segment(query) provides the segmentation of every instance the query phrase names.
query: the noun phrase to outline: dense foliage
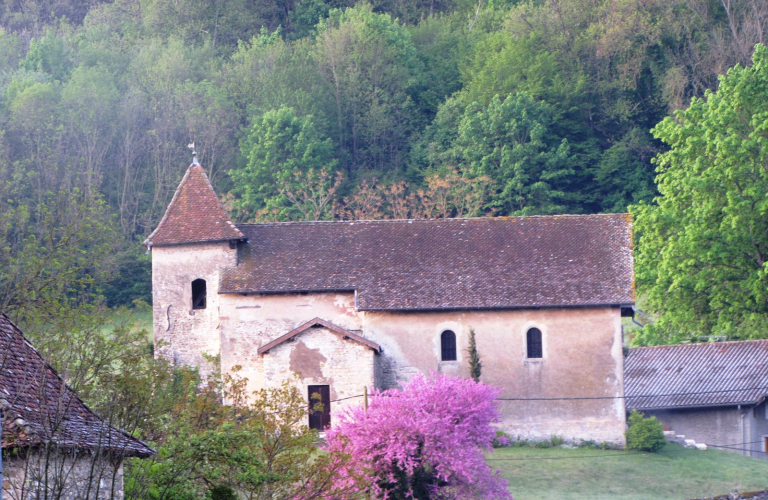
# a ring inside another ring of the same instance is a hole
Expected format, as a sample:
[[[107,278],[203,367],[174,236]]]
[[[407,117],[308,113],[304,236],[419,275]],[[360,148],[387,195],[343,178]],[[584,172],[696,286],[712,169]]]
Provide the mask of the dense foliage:
[[[732,338],[763,338],[768,336],[768,218],[768,129],[768,49],[758,44],[751,67],[734,67],[721,80],[718,90],[693,101],[688,109],[678,112],[676,119],[668,118],[652,130],[671,149],[657,157],[659,195],[655,205],[634,206],[636,231],[638,235],[637,283],[647,294],[647,306],[658,314],[658,321],[644,328],[635,343],[654,344],[686,340],[693,336],[726,335]]]
[[[472,499],[512,499],[506,488],[506,482],[486,464],[484,453],[491,450],[496,433],[491,424],[499,419],[496,388],[468,379],[434,375],[430,377],[418,375],[401,390],[373,392],[369,409],[358,406],[350,407],[337,424],[327,433],[328,451],[337,461],[351,459],[347,465],[337,464],[339,472],[334,478],[335,487],[355,493],[372,493],[377,499],[425,499],[436,498]]]
[[[628,419],[628,428],[625,433],[627,442],[627,449],[631,450],[649,452],[656,452],[665,446],[666,442],[661,423],[657,421],[656,416],[645,418],[643,413],[636,410],[632,410]]]
[[[158,451],[151,459],[130,461],[129,480],[126,486],[126,495],[130,498],[153,500],[207,498],[222,500],[229,498],[305,500],[320,498],[331,498],[347,491],[330,488],[331,478],[339,468],[347,466],[348,457],[341,455],[332,457],[319,451],[316,445],[317,432],[306,427],[307,405],[298,390],[286,383],[282,387],[259,391],[250,397],[245,391],[246,381],[235,374],[220,381],[214,377],[202,382],[195,372],[177,370],[163,373],[153,379],[159,398],[150,404],[153,418],[140,427],[144,437],[151,438]]]
[[[768,10],[768,2],[602,0],[586,3],[576,0],[511,1],[439,0],[404,2],[381,0],[355,4],[354,0],[87,0],[4,2],[0,15],[0,202],[29,227],[3,232],[3,248],[18,249],[21,239],[53,230],[45,213],[54,205],[89,218],[86,203],[100,211],[99,221],[115,247],[92,258],[90,293],[106,293],[109,305],[130,304],[132,298],[149,298],[145,272],[126,273],[126,268],[149,267],[134,248],[155,227],[190,159],[186,144],[194,141],[211,180],[240,220],[269,219],[460,216],[616,211],[656,195],[651,158],[664,147],[647,132],[669,113],[717,86],[717,76],[736,63],[748,64],[754,43],[766,37],[760,21]]]

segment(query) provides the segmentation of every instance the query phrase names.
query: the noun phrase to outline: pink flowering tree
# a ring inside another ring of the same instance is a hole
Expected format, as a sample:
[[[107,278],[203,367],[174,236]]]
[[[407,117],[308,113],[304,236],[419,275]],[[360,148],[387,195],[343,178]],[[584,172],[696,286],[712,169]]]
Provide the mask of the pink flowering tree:
[[[495,431],[491,424],[499,420],[496,398],[500,391],[496,388],[476,381],[432,374],[430,378],[419,375],[401,391],[391,390],[373,392],[367,412],[362,406],[351,408],[341,415],[333,429],[327,433],[328,452],[354,467],[334,476],[337,491],[347,491],[389,500],[412,499],[512,499],[505,480],[484,461],[484,453],[492,450]]]

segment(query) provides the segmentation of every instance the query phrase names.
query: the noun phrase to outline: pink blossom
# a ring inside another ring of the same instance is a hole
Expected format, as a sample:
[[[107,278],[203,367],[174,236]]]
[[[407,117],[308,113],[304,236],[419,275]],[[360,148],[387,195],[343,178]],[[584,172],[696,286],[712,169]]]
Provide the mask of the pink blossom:
[[[491,423],[500,421],[496,399],[500,391],[495,387],[465,379],[432,374],[428,377],[418,375],[402,390],[373,391],[367,412],[362,406],[350,408],[337,419],[337,423],[327,434],[327,450],[341,461],[350,463],[353,470],[341,468],[335,479],[338,490],[363,492],[360,480],[362,474],[365,491],[383,499],[413,498],[418,499],[512,499],[505,480],[486,464],[484,453],[491,451],[496,432]]]

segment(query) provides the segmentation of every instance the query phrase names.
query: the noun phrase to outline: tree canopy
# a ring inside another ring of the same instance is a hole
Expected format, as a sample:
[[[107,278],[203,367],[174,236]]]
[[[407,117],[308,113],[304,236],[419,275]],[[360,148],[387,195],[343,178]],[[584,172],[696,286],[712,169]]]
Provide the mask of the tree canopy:
[[[709,91],[701,98],[694,98],[689,107],[666,119],[653,129],[654,135],[670,147],[656,158],[659,194],[654,203],[634,206],[637,246],[636,267],[638,287],[647,294],[647,308],[660,316],[655,324],[647,326],[637,340],[641,343],[675,342],[699,335],[726,335],[732,338],[768,338],[768,265],[765,260],[768,255],[768,128],[768,48],[758,44],[751,67],[736,66],[721,78],[718,91]]]

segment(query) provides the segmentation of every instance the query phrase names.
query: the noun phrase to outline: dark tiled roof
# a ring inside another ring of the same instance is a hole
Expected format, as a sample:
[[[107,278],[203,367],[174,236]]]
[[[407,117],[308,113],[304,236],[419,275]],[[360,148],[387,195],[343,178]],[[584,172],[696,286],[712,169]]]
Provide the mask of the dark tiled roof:
[[[321,326],[326,328],[333,333],[343,338],[357,342],[368,347],[377,352],[381,352],[381,348],[378,344],[367,339],[359,335],[320,318],[314,318],[272,341],[264,345],[257,350],[258,354],[263,354],[278,345],[286,341],[315,326]]]
[[[0,313],[0,409],[2,413],[2,448],[32,447],[45,443],[54,443],[62,449],[103,450],[122,456],[148,457],[155,452],[141,441],[106,423],[92,412],[45,361],[14,324],[4,314]]]
[[[434,220],[408,220],[250,224],[238,226],[249,241],[240,247],[239,266],[223,272],[220,293],[276,293],[296,291],[350,290],[357,291],[357,307],[362,310],[412,310],[547,307],[632,304],[634,299],[631,219],[628,214],[609,214]]]
[[[631,348],[625,360],[625,390],[627,409],[652,409],[745,404],[755,404],[768,394],[768,340],[755,340]]]
[[[230,220],[215,193],[203,168],[198,165],[191,165],[187,171],[175,193],[173,198],[158,226],[145,242],[146,245],[157,246],[187,243],[231,240],[242,239],[244,236]]]

